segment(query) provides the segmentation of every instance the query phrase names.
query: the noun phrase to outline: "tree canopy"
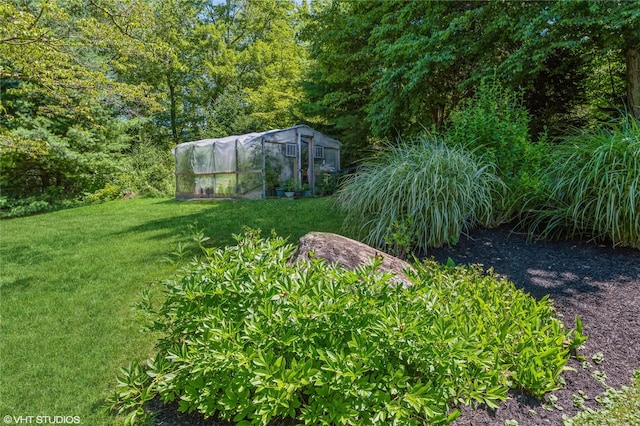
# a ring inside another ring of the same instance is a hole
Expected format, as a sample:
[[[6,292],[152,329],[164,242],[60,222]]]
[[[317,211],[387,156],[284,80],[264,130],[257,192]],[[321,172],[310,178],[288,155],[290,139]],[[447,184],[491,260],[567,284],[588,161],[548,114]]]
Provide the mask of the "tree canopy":
[[[143,143],[164,151],[182,141],[295,124],[301,74],[308,63],[307,50],[297,37],[302,24],[300,7],[293,1],[270,0],[186,1],[127,1],[113,0],[12,2],[0,4],[0,131],[2,147],[0,183],[6,196],[16,197],[42,194],[49,191],[70,196],[94,192],[120,175],[122,162]]]
[[[472,97],[482,80],[490,76],[506,87],[519,92],[530,117],[531,133],[562,132],[564,125],[584,126],[624,109],[640,117],[640,2],[623,0],[499,2],[304,0],[129,0],[10,0],[0,4],[0,182],[4,196],[20,197],[52,191],[69,197],[94,192],[129,172],[121,167],[143,148],[163,152],[183,141],[308,123],[345,142],[345,164],[362,157],[364,151],[378,140],[447,127],[451,112],[465,99]]]
[[[316,111],[327,110],[326,116],[337,115],[349,99],[358,104],[347,113],[357,113],[366,119],[372,135],[387,136],[419,131],[425,127],[444,125],[450,111],[463,99],[470,96],[481,79],[494,74],[508,87],[523,91],[532,109],[548,120],[554,113],[569,114],[576,104],[595,105],[608,94],[590,92],[591,98],[585,98],[585,86],[603,83],[588,81],[592,71],[607,66],[613,71],[602,79],[612,79],[613,94],[605,104],[610,107],[627,108],[637,114],[637,89],[640,79],[637,63],[640,28],[640,5],[637,1],[517,2],[406,2],[387,0],[364,2],[336,0],[314,11],[314,22],[324,31],[312,43],[312,55],[317,61],[316,73],[309,79]],[[623,68],[626,60],[626,74],[621,76],[616,71]]]

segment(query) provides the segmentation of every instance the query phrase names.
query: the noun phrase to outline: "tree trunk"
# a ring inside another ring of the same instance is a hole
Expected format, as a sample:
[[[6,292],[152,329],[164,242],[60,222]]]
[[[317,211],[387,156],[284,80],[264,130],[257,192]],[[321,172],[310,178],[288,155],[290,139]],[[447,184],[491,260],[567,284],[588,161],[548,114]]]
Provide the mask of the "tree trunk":
[[[433,124],[435,124],[437,130],[441,129],[444,123],[444,118],[445,106],[443,105],[437,104],[439,105],[432,106],[430,110]]]
[[[170,100],[170,122],[173,140],[175,144],[178,144],[178,135],[176,117],[176,102],[175,87],[172,82],[170,77],[168,74],[167,78],[167,82],[169,90]]]
[[[630,47],[625,50],[626,68],[627,101],[628,103],[629,111],[635,118],[640,119],[640,50],[634,47]]]

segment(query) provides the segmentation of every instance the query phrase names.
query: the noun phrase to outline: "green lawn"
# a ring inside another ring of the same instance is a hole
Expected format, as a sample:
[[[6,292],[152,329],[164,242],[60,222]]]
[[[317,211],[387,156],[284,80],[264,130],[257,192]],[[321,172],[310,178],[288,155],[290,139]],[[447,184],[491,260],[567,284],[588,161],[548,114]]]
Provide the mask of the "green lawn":
[[[340,232],[342,216],[332,208],[330,199],[315,199],[247,201],[181,202],[170,199],[141,199],[118,201],[23,218],[0,221],[0,416],[79,416],[84,425],[117,424],[114,418],[102,412],[105,398],[114,390],[117,370],[133,360],[144,360],[152,351],[155,336],[140,333],[141,320],[133,306],[139,299],[139,293],[148,286],[170,276],[174,267],[163,260],[180,241],[189,241],[189,226],[197,222],[212,239],[209,243],[217,245],[232,243],[231,233],[239,233],[244,225],[265,230],[273,229],[294,241],[310,230]],[[638,403],[638,382],[637,378],[634,386],[610,410]],[[611,411],[603,411],[603,416],[611,416]]]
[[[216,246],[232,243],[231,234],[240,232],[245,225],[267,231],[273,229],[294,241],[310,230],[339,232],[343,218],[332,207],[330,199],[194,202],[180,202],[170,199],[138,199],[112,202],[0,222],[0,372],[0,416],[80,416],[83,425],[113,424],[115,420],[102,412],[104,399],[113,391],[118,368],[133,360],[142,360],[152,352],[153,336],[139,332],[141,321],[133,306],[144,288],[172,274],[173,266],[163,260],[179,242],[189,240],[189,226],[197,222]]]

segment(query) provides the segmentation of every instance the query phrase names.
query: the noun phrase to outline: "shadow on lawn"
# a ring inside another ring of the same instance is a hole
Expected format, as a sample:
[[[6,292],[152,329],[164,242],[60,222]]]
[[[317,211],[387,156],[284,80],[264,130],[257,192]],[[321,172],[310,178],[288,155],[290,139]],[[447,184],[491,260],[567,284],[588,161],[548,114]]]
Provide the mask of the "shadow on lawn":
[[[263,236],[268,236],[271,230],[275,230],[279,236],[288,237],[293,243],[309,231],[336,231],[341,225],[340,215],[333,208],[331,200],[325,199],[292,200],[288,199],[269,199],[265,200],[226,200],[188,201],[164,200],[157,203],[160,207],[172,210],[172,214],[162,219],[150,220],[139,225],[130,227],[119,233],[124,234],[134,232],[152,232],[151,239],[165,239],[180,236],[188,239],[194,227],[203,231],[204,235],[211,238],[207,244],[211,246],[221,246],[234,243],[233,234],[240,234],[245,227],[262,230]]]

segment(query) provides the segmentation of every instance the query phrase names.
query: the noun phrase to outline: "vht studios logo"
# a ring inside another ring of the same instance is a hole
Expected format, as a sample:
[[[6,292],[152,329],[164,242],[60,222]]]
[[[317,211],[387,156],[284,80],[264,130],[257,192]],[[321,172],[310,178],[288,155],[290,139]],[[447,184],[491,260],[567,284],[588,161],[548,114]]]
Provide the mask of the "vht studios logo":
[[[80,424],[81,420],[79,416],[20,416],[4,415],[3,420],[4,424]]]

